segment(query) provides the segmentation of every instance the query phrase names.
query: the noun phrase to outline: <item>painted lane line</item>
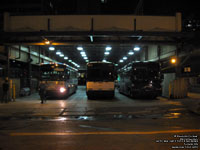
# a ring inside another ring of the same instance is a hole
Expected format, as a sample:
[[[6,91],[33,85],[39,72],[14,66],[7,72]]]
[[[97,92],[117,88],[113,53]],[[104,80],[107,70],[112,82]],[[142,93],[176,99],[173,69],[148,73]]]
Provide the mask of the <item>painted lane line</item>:
[[[176,130],[160,131],[152,131],[142,132],[132,131],[128,132],[130,131],[120,132],[46,132],[30,133],[32,132],[28,133],[10,133],[10,136],[50,136],[54,135],[57,136],[61,136],[65,135],[63,136],[78,135],[146,135],[157,134],[161,134],[178,133],[191,133],[195,132],[195,133],[199,132],[200,134],[200,129],[187,129],[183,130]]]

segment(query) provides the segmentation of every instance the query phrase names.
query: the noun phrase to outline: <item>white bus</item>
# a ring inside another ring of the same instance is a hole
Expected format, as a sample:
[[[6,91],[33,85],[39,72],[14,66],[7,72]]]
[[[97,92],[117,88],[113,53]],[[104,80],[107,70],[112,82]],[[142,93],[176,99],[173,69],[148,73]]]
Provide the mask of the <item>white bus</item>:
[[[103,96],[104,97],[114,98],[115,84],[115,73],[114,64],[109,62],[104,62],[96,61],[94,62],[89,62],[87,65],[87,72],[86,89],[86,93],[88,97],[88,99],[98,98]]]

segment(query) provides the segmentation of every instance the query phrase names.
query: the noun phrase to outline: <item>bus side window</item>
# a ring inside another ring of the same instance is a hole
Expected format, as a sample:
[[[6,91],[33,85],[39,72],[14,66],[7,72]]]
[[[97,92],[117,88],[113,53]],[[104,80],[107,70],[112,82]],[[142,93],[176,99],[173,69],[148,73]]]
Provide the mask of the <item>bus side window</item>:
[[[71,71],[67,70],[66,77],[66,79],[69,79],[70,77],[70,72]]]
[[[121,78],[123,83],[124,81],[124,74],[123,73]]]
[[[76,72],[70,71],[70,79],[75,78],[77,78],[77,76]]]

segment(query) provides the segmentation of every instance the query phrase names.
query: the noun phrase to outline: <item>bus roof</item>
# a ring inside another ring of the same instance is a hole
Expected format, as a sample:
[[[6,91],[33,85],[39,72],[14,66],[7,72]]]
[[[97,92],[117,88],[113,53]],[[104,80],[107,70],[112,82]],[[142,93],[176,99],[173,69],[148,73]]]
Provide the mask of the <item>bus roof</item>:
[[[133,65],[139,65],[137,66],[142,65],[159,65],[159,62],[134,62],[130,64]]]
[[[41,68],[43,66],[49,66],[49,67],[53,66],[65,68],[72,71],[79,71],[74,69],[76,68],[73,68],[70,66],[66,64],[60,63],[42,63],[40,64]]]
[[[93,62],[88,62],[87,65],[90,64],[101,63],[104,64],[102,63],[107,64],[114,64],[111,62],[105,61],[107,62],[99,61],[91,61]]]

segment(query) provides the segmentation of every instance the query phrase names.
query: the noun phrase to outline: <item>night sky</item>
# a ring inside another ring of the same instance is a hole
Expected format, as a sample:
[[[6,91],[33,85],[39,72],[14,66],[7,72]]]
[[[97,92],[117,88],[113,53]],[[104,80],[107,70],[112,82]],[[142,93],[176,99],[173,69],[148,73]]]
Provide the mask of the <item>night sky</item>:
[[[144,3],[145,11],[146,14],[150,14],[157,15],[161,14],[162,15],[172,15],[176,12],[180,12],[182,13],[184,17],[199,17],[200,15],[198,0],[151,0],[151,2],[146,0]]]
[[[199,18],[200,17],[198,0],[143,0],[143,14],[146,15],[175,15],[176,12],[181,12],[185,18],[191,17],[195,18]],[[90,12],[89,9],[93,8],[100,9],[100,12],[97,13],[106,14],[134,14],[135,9],[139,1],[140,0],[105,0],[106,2],[107,3],[102,3],[100,4],[100,8],[97,8],[93,5],[95,5],[94,0],[80,0],[78,1],[82,1],[88,5],[88,13]],[[58,0],[54,2],[60,10],[61,11],[65,11],[67,12],[66,8],[67,4],[72,11],[74,6],[75,8],[78,0],[70,1],[62,0]]]
[[[0,8],[1,10],[1,6],[7,5],[7,7],[10,7],[9,11],[10,11],[14,10],[11,5],[19,5],[16,7],[20,7],[20,5],[31,5],[31,3],[45,3],[45,5],[49,5],[50,1],[53,5],[53,9],[54,9],[53,13],[60,14],[134,14],[139,0],[104,0],[106,2],[102,3],[103,0],[28,0],[7,0],[5,1],[0,1]],[[183,18],[189,18],[187,17],[196,18],[200,18],[200,12],[199,7],[198,0],[143,0],[143,14],[146,15],[175,15],[176,12],[180,12],[183,14]],[[17,10],[21,10],[20,8]]]

